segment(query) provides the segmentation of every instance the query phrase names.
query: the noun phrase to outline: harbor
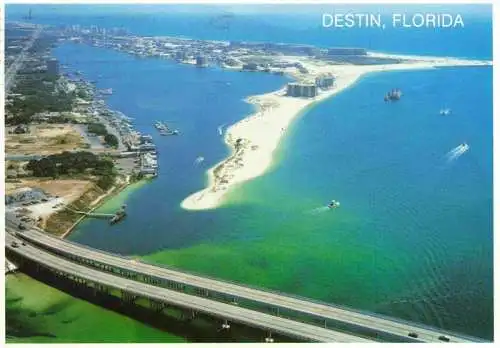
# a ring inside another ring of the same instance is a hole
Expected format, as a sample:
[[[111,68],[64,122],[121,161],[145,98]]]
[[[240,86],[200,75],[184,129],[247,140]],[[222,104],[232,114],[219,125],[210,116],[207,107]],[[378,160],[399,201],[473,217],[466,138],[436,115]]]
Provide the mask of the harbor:
[[[80,107],[79,111],[90,114],[95,122],[103,123],[110,134],[115,134],[118,140],[118,145],[115,151],[109,152],[114,158],[122,159],[133,158],[134,162],[133,167],[127,166],[130,174],[136,173],[142,176],[151,177],[156,177],[158,174],[158,166],[157,149],[152,136],[148,134],[143,134],[135,129],[133,123],[133,118],[126,116],[123,112],[112,110],[107,106],[106,102],[98,97],[104,95],[112,95],[112,88],[101,90],[97,90],[94,84],[87,81],[83,78],[80,72],[78,78],[74,80],[88,95],[92,96],[92,101],[80,101]],[[161,135],[177,135],[179,131],[169,129],[165,123],[158,122],[157,127]],[[120,164],[120,160],[116,161]]]

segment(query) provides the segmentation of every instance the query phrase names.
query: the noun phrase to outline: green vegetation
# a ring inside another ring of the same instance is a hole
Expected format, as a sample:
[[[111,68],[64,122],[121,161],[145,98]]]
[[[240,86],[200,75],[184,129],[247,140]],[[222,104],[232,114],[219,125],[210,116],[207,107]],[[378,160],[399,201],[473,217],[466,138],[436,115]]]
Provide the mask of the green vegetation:
[[[137,182],[143,179],[144,178],[144,174],[140,172],[135,172],[130,175],[130,182],[133,183]]]
[[[6,105],[6,123],[11,125],[24,124],[31,122],[33,115],[44,112],[60,112],[71,111],[76,97],[76,92],[66,92],[56,89],[57,77],[48,74],[43,72],[32,73],[19,75],[16,79],[16,84],[12,92],[19,95],[12,98],[12,102]],[[55,122],[65,121],[58,117],[57,120],[51,118],[51,122]]]
[[[95,134],[99,136],[104,136],[104,140],[106,144],[112,147],[117,147],[119,143],[118,139],[115,135],[108,133],[107,129],[103,124],[99,123],[91,123],[87,126],[89,133]]]
[[[116,136],[108,133],[104,137],[105,142],[110,146],[115,147],[119,146],[118,145],[118,140]]]
[[[49,177],[56,178],[67,175],[83,174],[85,173],[97,176],[98,178],[96,182],[97,186],[105,190],[109,189],[115,183],[116,174],[113,162],[107,159],[104,159],[90,152],[83,151],[81,152],[65,152],[48,156],[39,160],[32,160],[28,162],[26,169],[32,171],[34,177]]]
[[[87,126],[89,133],[95,134],[99,136],[104,136],[108,134],[106,127],[103,124],[99,123],[91,123]]]

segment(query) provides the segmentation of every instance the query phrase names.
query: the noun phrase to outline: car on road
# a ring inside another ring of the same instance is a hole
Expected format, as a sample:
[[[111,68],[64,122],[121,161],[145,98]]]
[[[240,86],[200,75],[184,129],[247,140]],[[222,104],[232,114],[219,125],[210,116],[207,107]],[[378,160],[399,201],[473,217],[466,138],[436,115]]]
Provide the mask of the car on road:
[[[26,230],[26,226],[25,225],[20,223],[18,226],[18,229],[21,230]]]
[[[418,334],[414,332],[411,332],[407,335],[410,337],[414,338],[418,338]]]
[[[19,246],[17,242],[15,241],[14,240],[11,244],[12,247],[17,248]]]
[[[438,339],[445,342],[449,342],[450,340],[450,338],[444,335],[442,335],[438,337]]]

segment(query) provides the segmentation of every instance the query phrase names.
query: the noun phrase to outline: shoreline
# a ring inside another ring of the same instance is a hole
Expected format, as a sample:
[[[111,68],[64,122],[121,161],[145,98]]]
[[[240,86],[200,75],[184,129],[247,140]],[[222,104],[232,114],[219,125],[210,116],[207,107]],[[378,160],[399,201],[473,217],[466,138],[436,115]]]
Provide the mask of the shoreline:
[[[127,190],[132,188],[136,186],[141,186],[146,183],[151,179],[147,178],[143,178],[133,182],[127,180],[120,185],[115,186],[97,198],[91,203],[92,207],[88,212],[90,213],[95,211],[101,208],[115,198]],[[68,237],[81,222],[88,218],[92,218],[85,215],[82,215],[74,222],[72,226],[67,229],[64,233],[59,236],[59,238],[63,239]]]
[[[450,58],[410,56],[387,54],[379,53],[377,57],[400,57],[404,62],[393,64],[365,65],[331,65],[313,64],[309,62],[302,62],[310,72],[305,75],[291,75],[297,80],[307,78],[313,78],[324,73],[332,73],[336,78],[334,88],[322,92],[314,98],[297,98],[284,95],[286,87],[270,93],[259,95],[250,96],[244,100],[253,105],[256,111],[247,117],[228,127],[224,136],[224,141],[231,148],[231,153],[223,160],[208,170],[208,183],[205,188],[190,195],[183,200],[180,205],[184,210],[200,210],[215,209],[223,204],[228,192],[237,185],[262,175],[272,166],[274,153],[287,130],[294,120],[310,107],[330,98],[352,86],[361,78],[368,73],[391,71],[401,71],[434,69],[439,67],[480,66],[491,65],[490,61],[469,60]]]
[[[94,211],[106,203],[107,200],[118,194],[131,184],[126,183],[120,186],[114,186],[106,192],[100,196],[95,199],[90,205],[92,206],[88,213],[90,213]],[[69,236],[79,224],[84,220],[89,217],[85,215],[81,215],[64,233],[59,236],[59,238],[63,239]]]

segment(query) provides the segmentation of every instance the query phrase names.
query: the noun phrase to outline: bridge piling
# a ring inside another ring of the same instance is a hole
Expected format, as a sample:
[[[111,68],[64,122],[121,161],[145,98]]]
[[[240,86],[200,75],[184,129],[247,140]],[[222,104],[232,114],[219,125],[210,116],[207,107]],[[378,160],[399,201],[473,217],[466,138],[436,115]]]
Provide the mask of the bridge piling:
[[[272,332],[270,331],[268,331],[268,334],[266,338],[265,339],[265,343],[273,343],[274,341],[274,339],[272,337]]]
[[[155,310],[157,312],[162,312],[165,307],[166,309],[166,304],[162,302],[151,299],[149,299],[149,304],[151,309]]]
[[[124,302],[129,303],[134,303],[136,301],[137,297],[137,296],[134,295],[127,292],[123,290],[121,290],[121,297]]]

